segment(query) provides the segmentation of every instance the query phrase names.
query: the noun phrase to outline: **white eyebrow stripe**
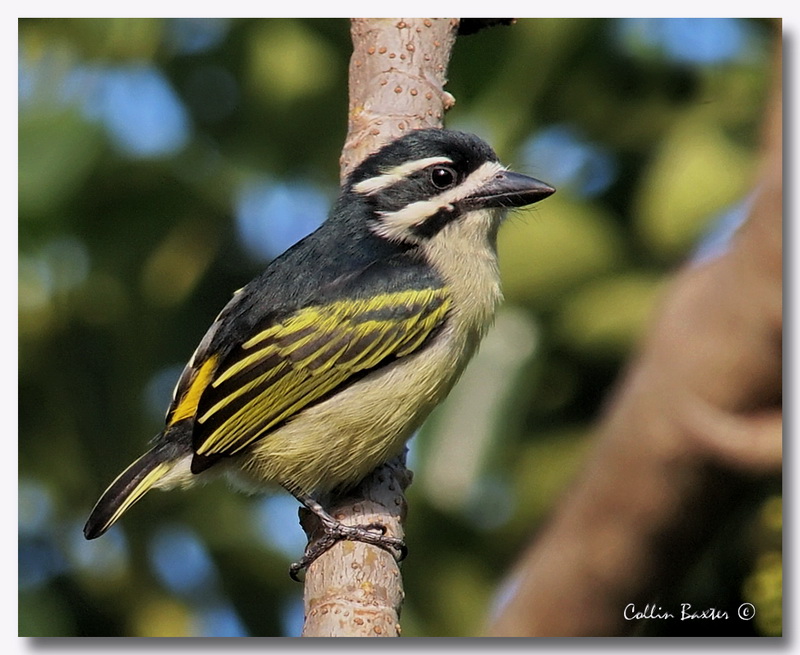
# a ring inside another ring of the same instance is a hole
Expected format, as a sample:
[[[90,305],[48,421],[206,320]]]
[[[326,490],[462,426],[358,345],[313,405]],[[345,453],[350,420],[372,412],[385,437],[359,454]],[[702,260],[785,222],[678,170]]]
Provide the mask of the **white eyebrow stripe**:
[[[390,239],[408,240],[410,230],[421,224],[444,208],[475,193],[497,174],[507,169],[498,162],[489,161],[483,164],[467,177],[457,186],[429,199],[412,203],[395,212],[380,212],[381,221],[373,228],[375,232],[381,236]]]
[[[452,159],[445,157],[430,157],[404,163],[383,172],[382,174],[362,181],[353,186],[353,190],[360,194],[370,195],[375,193],[398,182],[416,172],[435,164],[453,164]]]

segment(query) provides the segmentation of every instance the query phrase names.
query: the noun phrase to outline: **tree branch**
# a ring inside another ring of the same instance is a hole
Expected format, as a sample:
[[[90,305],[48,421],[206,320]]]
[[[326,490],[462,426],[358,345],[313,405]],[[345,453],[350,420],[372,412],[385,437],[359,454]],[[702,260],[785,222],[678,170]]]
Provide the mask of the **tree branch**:
[[[348,133],[340,162],[342,180],[369,154],[409,130],[431,127],[443,127],[443,115],[455,102],[452,96],[444,90],[447,69],[458,26],[458,19],[360,19],[352,19],[351,31],[354,49],[349,68],[350,92]]]
[[[383,637],[400,636],[399,618],[403,595],[402,582],[398,564],[390,553],[378,547],[359,542],[340,542],[310,565],[305,579],[304,600],[306,618],[302,637]],[[387,527],[387,534],[402,537],[407,506],[403,492],[411,481],[411,474],[405,467],[405,456],[403,455],[376,470],[348,495],[331,500],[331,515],[349,525],[380,523]],[[319,536],[319,522],[313,514],[304,509],[302,523],[312,542]]]

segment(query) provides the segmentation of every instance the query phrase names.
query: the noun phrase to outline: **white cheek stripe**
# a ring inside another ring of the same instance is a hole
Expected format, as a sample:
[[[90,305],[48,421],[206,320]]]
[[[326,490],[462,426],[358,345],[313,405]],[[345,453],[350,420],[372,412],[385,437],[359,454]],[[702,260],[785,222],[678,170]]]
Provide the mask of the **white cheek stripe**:
[[[435,164],[452,164],[452,160],[445,157],[429,157],[405,163],[383,172],[382,174],[362,181],[353,186],[353,190],[360,194],[371,195],[402,180],[412,174]]]
[[[450,205],[474,194],[490,180],[499,173],[507,169],[498,162],[486,162],[468,176],[465,180],[455,187],[429,199],[412,203],[395,212],[380,212],[380,222],[374,227],[374,231],[380,236],[394,240],[409,240],[411,229],[423,223],[429,218]]]

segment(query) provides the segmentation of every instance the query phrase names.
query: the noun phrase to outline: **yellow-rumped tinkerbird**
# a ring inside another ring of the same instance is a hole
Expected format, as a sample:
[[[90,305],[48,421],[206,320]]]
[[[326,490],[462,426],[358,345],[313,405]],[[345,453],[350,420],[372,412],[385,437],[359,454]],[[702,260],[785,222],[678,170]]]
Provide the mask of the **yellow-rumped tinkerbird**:
[[[325,548],[339,539],[359,540],[404,552],[405,544],[374,526],[345,526],[328,514],[315,497],[356,485],[371,471],[401,451],[406,441],[453,387],[491,323],[501,296],[495,238],[507,209],[529,205],[550,196],[555,190],[539,180],[505,169],[490,146],[473,134],[437,129],[411,131],[366,158],[349,176],[325,223],[274,260],[261,275],[236,292],[211,325],[180,376],[166,418],[166,428],[155,438],[153,447],[117,476],[96,504],[83,530],[87,540],[100,536],[149,489],[185,486],[216,471],[231,473],[249,486],[281,485],[319,517],[327,538]],[[293,575],[321,553],[309,552],[292,568]]]

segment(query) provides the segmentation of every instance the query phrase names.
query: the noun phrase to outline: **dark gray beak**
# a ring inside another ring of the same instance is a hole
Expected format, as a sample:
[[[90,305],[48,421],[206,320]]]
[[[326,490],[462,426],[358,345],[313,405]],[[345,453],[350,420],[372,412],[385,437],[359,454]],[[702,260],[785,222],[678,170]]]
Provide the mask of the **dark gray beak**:
[[[556,190],[544,182],[528,176],[510,171],[502,171],[484,185],[473,195],[463,201],[470,207],[523,207],[538,202],[553,194]]]

